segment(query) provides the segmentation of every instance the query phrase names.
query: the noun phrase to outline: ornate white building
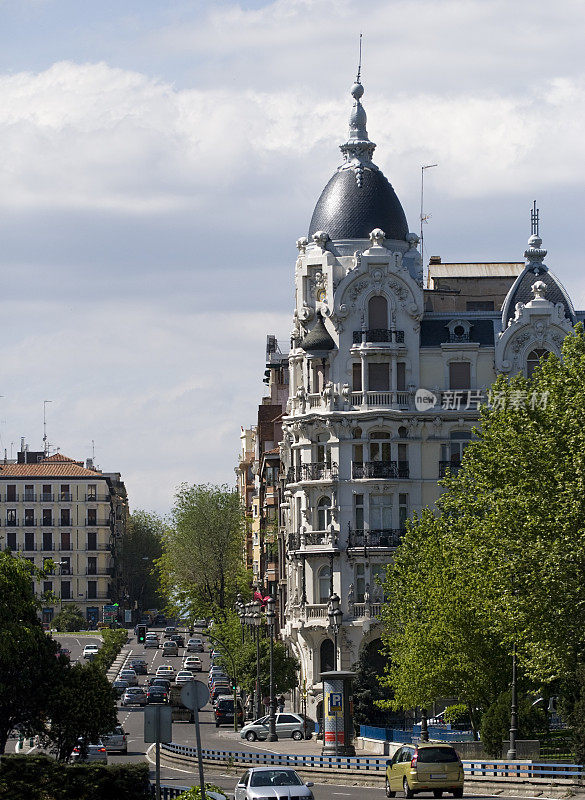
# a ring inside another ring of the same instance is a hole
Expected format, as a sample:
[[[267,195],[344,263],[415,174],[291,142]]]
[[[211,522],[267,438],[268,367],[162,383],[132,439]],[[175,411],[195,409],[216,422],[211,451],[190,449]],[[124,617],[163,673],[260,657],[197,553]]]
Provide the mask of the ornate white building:
[[[446,468],[456,469],[478,415],[478,402],[485,402],[497,373],[530,372],[545,352],[559,353],[562,341],[578,317],[565,290],[544,264],[536,211],[525,263],[444,264],[439,257],[432,257],[425,288],[417,234],[409,233],[406,218],[395,191],[372,160],[375,145],[368,139],[360,82],[350,90],[354,98],[348,140],[341,147],[344,160],[323,191],[314,210],[308,237],[299,239],[295,276],[296,300],[289,364],[290,394],[283,422],[281,456],[285,477],[281,518],[281,557],[286,558],[286,585],[280,588],[285,620],[283,635],[300,660],[308,694],[308,712],[316,714],[321,692],[320,672],[333,666],[333,639],[327,615],[329,597],[334,593],[341,597],[342,624],[338,639],[337,667],[351,669],[363,647],[381,635],[377,615],[382,597],[378,579],[400,541],[406,519],[416,510],[435,504]]]

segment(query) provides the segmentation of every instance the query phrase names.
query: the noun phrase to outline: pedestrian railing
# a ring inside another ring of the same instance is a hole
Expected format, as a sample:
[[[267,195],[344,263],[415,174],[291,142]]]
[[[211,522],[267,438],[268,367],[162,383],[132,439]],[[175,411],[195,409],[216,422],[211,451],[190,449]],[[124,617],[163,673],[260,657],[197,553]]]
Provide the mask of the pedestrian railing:
[[[353,770],[364,772],[385,772],[389,757],[361,756],[336,756],[265,753],[249,751],[230,751],[202,749],[203,760],[234,764],[246,764],[264,766],[286,766],[294,768]],[[544,763],[534,763],[529,761],[467,760],[462,762],[465,774],[471,776],[521,779],[530,778],[545,778],[572,779],[585,777],[585,766],[576,764]],[[191,746],[172,743],[161,745],[161,750],[191,758],[197,757],[197,749]]]
[[[192,787],[183,787],[172,785],[160,785],[160,794],[161,800],[173,800],[178,797],[184,792],[190,789]],[[151,794],[152,798],[156,798],[155,786],[151,784]]]

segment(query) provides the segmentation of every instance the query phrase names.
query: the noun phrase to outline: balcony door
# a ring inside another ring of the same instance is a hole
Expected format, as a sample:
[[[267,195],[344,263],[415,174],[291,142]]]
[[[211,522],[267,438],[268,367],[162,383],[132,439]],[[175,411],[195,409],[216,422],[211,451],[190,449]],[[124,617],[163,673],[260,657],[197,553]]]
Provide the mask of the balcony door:
[[[392,529],[392,503],[390,495],[376,495],[374,494],[370,496],[370,530],[387,530]]]

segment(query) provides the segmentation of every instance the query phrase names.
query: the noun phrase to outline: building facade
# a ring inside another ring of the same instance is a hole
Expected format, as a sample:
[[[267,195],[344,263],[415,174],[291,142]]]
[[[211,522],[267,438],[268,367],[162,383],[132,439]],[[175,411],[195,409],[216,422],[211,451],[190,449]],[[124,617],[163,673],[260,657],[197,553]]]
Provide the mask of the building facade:
[[[536,210],[524,262],[452,264],[432,257],[425,286],[417,235],[409,232],[405,215],[394,189],[372,160],[375,146],[367,136],[362,84],[355,83],[348,140],[341,146],[343,161],[323,191],[314,210],[307,237],[299,239],[295,275],[296,300],[289,356],[289,394],[282,422],[281,461],[281,530],[284,586],[280,589],[284,620],[283,636],[300,661],[310,714],[318,714],[321,697],[320,673],[332,668],[351,669],[363,647],[381,636],[378,615],[383,598],[380,579],[402,537],[406,520],[422,507],[433,507],[441,490],[438,481],[448,470],[455,471],[497,374],[529,373],[548,352],[559,354],[562,341],[583,312],[576,313],[566,292],[545,264]],[[328,616],[329,597],[338,595],[343,616],[335,654]]]
[[[104,619],[104,608],[117,599],[114,562],[116,542],[124,533],[127,514],[127,502],[125,489],[119,473],[104,474],[94,467],[61,454],[46,456],[44,452],[32,452],[23,444],[15,462],[6,461],[0,465],[0,519],[2,527],[2,546],[46,571],[44,579],[35,583],[35,590],[42,599],[42,622],[49,623],[58,612],[69,604],[79,607],[89,623],[96,623]]]

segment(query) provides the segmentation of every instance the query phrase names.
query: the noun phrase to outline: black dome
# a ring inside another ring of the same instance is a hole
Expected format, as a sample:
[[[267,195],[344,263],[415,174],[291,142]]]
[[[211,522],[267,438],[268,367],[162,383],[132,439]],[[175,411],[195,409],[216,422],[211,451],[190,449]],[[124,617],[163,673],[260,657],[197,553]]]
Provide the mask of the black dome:
[[[309,229],[309,240],[316,231],[324,231],[333,240],[356,239],[367,239],[372,230],[379,228],[383,230],[387,239],[405,240],[408,233],[407,221],[401,204],[393,188],[381,171],[374,169],[364,168],[359,187],[353,169],[347,168],[336,172],[325,187],[315,207]]]

